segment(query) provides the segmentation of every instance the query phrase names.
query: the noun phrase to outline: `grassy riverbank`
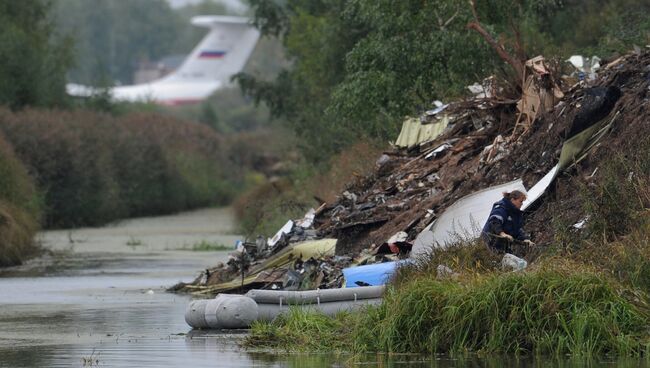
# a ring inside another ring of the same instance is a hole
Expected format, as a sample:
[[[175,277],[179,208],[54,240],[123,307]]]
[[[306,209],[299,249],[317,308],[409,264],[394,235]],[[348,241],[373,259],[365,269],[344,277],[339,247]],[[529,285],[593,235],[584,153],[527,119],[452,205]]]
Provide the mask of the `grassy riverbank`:
[[[283,350],[406,353],[442,353],[535,354],[561,356],[647,356],[650,351],[650,243],[650,166],[647,159],[650,154],[650,140],[642,135],[632,136],[625,143],[603,147],[590,157],[591,161],[558,179],[555,192],[546,197],[531,222],[541,231],[536,234],[541,244],[526,256],[531,262],[525,272],[516,273],[500,271],[498,259],[491,255],[480,242],[452,246],[444,250],[436,250],[413,266],[401,268],[390,284],[382,304],[359,313],[344,313],[332,319],[323,316],[296,311],[273,322],[255,324],[246,342],[247,346],[278,348]],[[440,278],[437,272],[438,265],[446,265],[456,273],[452,278]],[[573,225],[585,218],[586,225],[579,229]],[[593,175],[596,166],[600,175]]]
[[[411,353],[524,353],[589,356],[604,355],[645,355],[650,345],[648,338],[648,311],[645,299],[640,295],[596,273],[576,271],[570,263],[559,269],[541,268],[533,272],[513,273],[464,274],[460,280],[438,280],[434,274],[424,272],[399,287],[390,287],[380,307],[372,307],[361,313],[343,313],[332,319],[321,315],[296,311],[269,324],[261,323],[255,324],[246,342],[248,346],[264,346],[286,350]]]
[[[632,231],[614,241],[587,239],[579,250],[565,245],[540,249],[538,259],[523,273],[504,272],[499,269],[499,260],[488,252],[480,242],[456,245],[444,250],[435,250],[411,266],[401,268],[392,280],[382,304],[357,313],[342,313],[333,318],[297,310],[270,323],[256,323],[245,343],[250,346],[303,351],[333,351],[359,353],[371,352],[432,354],[443,353],[535,354],[561,356],[647,356],[650,351],[650,301],[648,297],[650,272],[650,241],[650,216],[637,213],[639,217]],[[438,275],[437,268],[441,263],[455,270],[453,277]]]

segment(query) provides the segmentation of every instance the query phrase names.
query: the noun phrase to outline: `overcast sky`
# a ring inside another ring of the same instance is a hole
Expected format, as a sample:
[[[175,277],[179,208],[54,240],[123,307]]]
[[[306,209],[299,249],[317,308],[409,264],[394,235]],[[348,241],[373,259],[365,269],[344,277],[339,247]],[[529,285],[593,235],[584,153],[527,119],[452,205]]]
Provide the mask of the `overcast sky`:
[[[216,2],[223,3],[228,7],[234,10],[241,11],[245,10],[246,6],[239,0],[217,0]],[[167,0],[172,8],[176,8],[181,7],[188,4],[195,4],[200,3],[206,0]]]

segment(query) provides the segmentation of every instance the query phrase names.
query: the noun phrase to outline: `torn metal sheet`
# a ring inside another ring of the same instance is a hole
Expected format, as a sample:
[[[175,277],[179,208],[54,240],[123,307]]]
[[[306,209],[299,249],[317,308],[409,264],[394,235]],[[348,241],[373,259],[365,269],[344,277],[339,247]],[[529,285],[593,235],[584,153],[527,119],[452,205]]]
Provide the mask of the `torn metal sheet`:
[[[531,205],[544,194],[557,175],[559,168],[559,164],[556,164],[551,170],[530,189],[527,194],[528,194],[526,199],[523,203],[521,209],[523,211]]]
[[[544,194],[550,185],[560,172],[574,163],[580,161],[585,155],[609,130],[618,115],[618,113],[609,121],[604,120],[588,128],[566,141],[563,146],[560,156],[559,162],[541,179],[528,191],[528,195],[522,206],[521,211],[525,210]]]
[[[619,115],[618,111],[610,121],[604,119],[579,133],[567,140],[563,145],[559,161],[560,170],[568,167],[572,164],[579,161],[584,158],[584,154],[590,150],[609,130],[616,119]]]
[[[408,237],[408,234],[403,231],[400,231],[392,236],[391,238],[387,240],[387,243],[392,243],[403,242],[407,241]]]
[[[431,230],[432,225],[427,226],[424,230],[420,232],[414,241],[414,244],[412,249],[411,256],[413,258],[424,255],[430,250],[432,249],[432,244],[434,244],[434,236]]]
[[[430,141],[438,137],[442,133],[449,123],[449,118],[445,115],[444,117],[436,122],[429,124],[422,124],[418,118],[410,118],[403,122],[402,129],[395,143],[396,146],[401,147],[411,147],[424,142]]]
[[[434,109],[426,111],[425,114],[428,116],[432,116],[437,114],[441,112],[446,109],[449,105],[450,104],[446,104],[438,106]],[[437,100],[436,102],[438,102]]]
[[[443,144],[439,146],[431,152],[425,156],[425,160],[426,158],[427,160],[437,156],[439,154],[453,147],[451,144],[447,143],[443,143]]]
[[[289,233],[292,229],[294,224],[292,220],[290,220],[271,238],[269,238],[267,242],[268,246],[272,247],[281,239],[282,235]]]
[[[498,161],[507,156],[510,152],[506,145],[506,140],[501,136],[503,135],[499,135],[494,139],[493,143],[485,147],[481,153],[479,159],[480,162],[486,164],[492,164]]]
[[[273,283],[277,283],[277,282],[281,283],[287,272],[287,269],[279,269],[275,268],[277,269],[265,270],[258,273],[254,281],[254,282],[268,284]]]
[[[315,217],[316,211],[313,207],[304,215],[303,219],[296,221],[296,225],[302,228],[307,229],[311,227],[313,223]]]
[[[567,59],[566,61],[572,64],[576,69],[578,73],[577,74],[580,80],[587,78],[589,80],[593,80],[597,77],[596,73],[601,66],[600,63],[601,59],[595,55],[591,58],[587,58],[580,55],[574,55]]]
[[[431,228],[432,236],[431,243],[426,243],[422,240],[415,243],[411,253],[411,257],[417,257],[418,255],[427,253],[432,247],[438,247],[443,248],[450,244],[460,240],[464,240],[477,238],[480,234],[482,228],[490,213],[493,204],[503,197],[502,193],[514,190],[526,191],[522,181],[519,179],[514,181],[500,185],[491,187],[471,194],[460,199],[444,211],[444,213],[436,220]]]
[[[248,272],[243,281],[240,276],[231,281],[222,283],[210,287],[213,292],[221,292],[236,289],[254,283],[261,272],[284,267],[299,258],[306,260],[310,258],[319,258],[327,256],[334,256],[337,239],[326,238],[324,239],[291,244],[276,254],[270,257],[260,264],[252,267]]]
[[[576,224],[572,225],[573,228],[578,229],[583,229],[589,220],[590,216],[586,216],[578,222]]]

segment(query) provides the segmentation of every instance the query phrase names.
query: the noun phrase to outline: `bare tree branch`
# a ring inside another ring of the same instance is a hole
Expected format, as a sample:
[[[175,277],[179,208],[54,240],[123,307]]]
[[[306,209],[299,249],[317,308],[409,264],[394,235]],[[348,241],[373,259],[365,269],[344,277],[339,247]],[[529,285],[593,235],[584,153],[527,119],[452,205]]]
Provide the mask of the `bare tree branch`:
[[[509,54],[505,48],[500,44],[484,29],[480,23],[474,0],[469,0],[474,20],[467,25],[468,28],[476,30],[497,53],[501,59],[508,63],[515,71],[519,79],[519,85],[523,85],[524,66],[522,62],[518,59]]]

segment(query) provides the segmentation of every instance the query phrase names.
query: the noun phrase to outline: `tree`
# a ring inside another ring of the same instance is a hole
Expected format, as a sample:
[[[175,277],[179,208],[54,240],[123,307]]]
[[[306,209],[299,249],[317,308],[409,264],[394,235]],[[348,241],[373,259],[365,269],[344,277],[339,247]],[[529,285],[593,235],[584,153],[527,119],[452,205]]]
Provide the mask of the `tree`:
[[[587,3],[575,0],[477,0],[474,5],[466,0],[285,0],[251,0],[257,24],[265,35],[281,37],[293,65],[272,82],[260,81],[248,75],[239,75],[238,79],[246,92],[267,103],[276,115],[285,116],[312,152],[309,157],[317,159],[363,136],[383,140],[394,139],[404,115],[421,113],[435,99],[448,100],[464,95],[466,86],[494,74],[510,80],[516,89],[520,84],[523,61],[538,54],[565,57],[599,45],[615,50],[650,41],[650,22],[646,16],[649,5],[641,0],[599,0]],[[625,28],[626,22],[631,22],[633,33]]]
[[[5,0],[0,2],[0,77],[0,104],[8,105],[13,109],[21,108],[28,105],[37,106],[51,106],[64,104],[66,99],[65,90],[65,73],[70,63],[70,50],[68,40],[52,36],[54,27],[48,15],[51,7],[50,2],[42,0],[11,1]]]
[[[154,61],[172,52],[180,29],[191,27],[183,19],[173,12],[165,0],[132,1],[94,0],[56,0],[57,20],[61,32],[71,35],[75,42],[75,51],[76,67],[70,71],[70,79],[75,82],[84,84],[97,85],[99,81],[109,79],[122,84],[132,83],[132,77],[140,62]]]

